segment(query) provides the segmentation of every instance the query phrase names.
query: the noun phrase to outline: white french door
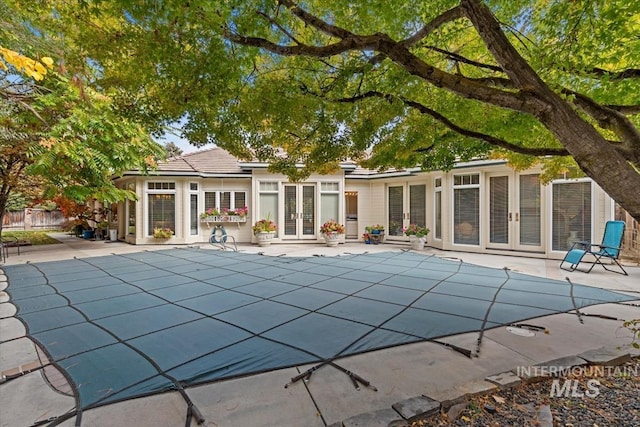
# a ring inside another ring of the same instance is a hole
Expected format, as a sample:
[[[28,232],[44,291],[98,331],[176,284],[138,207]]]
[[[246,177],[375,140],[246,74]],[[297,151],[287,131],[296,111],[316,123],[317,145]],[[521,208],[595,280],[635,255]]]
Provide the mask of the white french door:
[[[410,224],[417,224],[421,226],[426,226],[426,184],[410,184],[406,183],[399,185],[389,185],[387,192],[388,200],[388,212],[387,237],[392,239],[397,238],[405,238],[402,229]]]
[[[316,223],[316,184],[284,184],[284,207],[283,211],[284,215],[283,222],[284,226],[282,236],[285,239],[315,239],[317,231],[319,227]]]
[[[543,251],[541,211],[542,213],[541,186],[538,174],[519,175],[512,173],[506,174],[487,174],[488,212],[486,223],[487,248],[494,249],[533,251]]]

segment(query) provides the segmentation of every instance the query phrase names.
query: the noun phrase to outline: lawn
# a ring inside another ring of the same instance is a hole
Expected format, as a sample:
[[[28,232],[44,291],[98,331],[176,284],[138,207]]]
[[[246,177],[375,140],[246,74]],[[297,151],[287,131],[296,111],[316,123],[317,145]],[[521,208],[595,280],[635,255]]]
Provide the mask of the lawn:
[[[57,230],[49,230],[45,231],[2,231],[2,238],[5,242],[12,243],[16,238],[21,242],[26,241],[34,245],[58,244],[60,242],[48,236],[47,233],[52,232]]]

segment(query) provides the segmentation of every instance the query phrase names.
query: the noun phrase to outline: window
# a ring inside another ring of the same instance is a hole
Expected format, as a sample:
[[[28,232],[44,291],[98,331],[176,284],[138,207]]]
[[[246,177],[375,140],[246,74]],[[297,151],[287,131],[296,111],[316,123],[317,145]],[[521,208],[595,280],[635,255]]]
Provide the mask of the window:
[[[479,174],[468,174],[466,175],[458,175],[454,176],[454,186],[469,185],[479,185]]]
[[[541,210],[541,189],[539,175],[534,174],[532,175],[520,175],[519,186],[520,214],[520,245],[539,246],[542,244],[541,239],[541,229],[542,225]]]
[[[246,192],[242,191],[212,191],[204,193],[204,209],[206,210],[210,208],[225,209],[231,210],[246,207]]]
[[[510,223],[508,219],[510,214],[509,209],[509,176],[492,176],[489,180],[489,239],[490,243],[505,244],[509,243],[509,234]]]
[[[454,175],[454,243],[458,244],[479,245],[479,225],[480,221],[479,216],[480,197],[479,174]]]
[[[134,235],[136,234],[136,208],[137,200],[127,200],[127,234]],[[136,188],[135,183],[130,183],[127,185],[127,189],[135,194]]]
[[[147,188],[148,212],[147,235],[153,236],[154,228],[166,228],[170,229],[175,233],[175,182],[149,182]]]
[[[148,189],[151,190],[175,190],[175,183],[173,182],[149,182],[148,185]]]
[[[278,182],[259,182],[259,219],[265,219],[268,217],[273,221],[277,223],[278,215],[278,196],[279,186]]]
[[[409,185],[409,218],[411,224],[416,224],[420,226],[426,227],[426,185]]]
[[[358,193],[354,191],[346,192],[345,191],[346,217],[347,220],[357,220],[358,216]]]
[[[591,241],[591,207],[592,203],[591,196],[591,181],[584,181],[580,182],[554,182],[552,193],[552,250],[565,251],[571,246],[573,241]]]
[[[321,207],[320,220],[321,224],[331,219],[333,219],[340,222],[338,217],[339,211],[339,182],[322,182],[320,185],[320,209]]]
[[[189,185],[190,195],[189,193],[190,203],[190,218],[189,216],[190,224],[190,235],[198,235],[199,229],[199,223],[198,200],[198,183],[190,183]]]
[[[435,190],[434,199],[434,235],[435,239],[442,239],[442,182],[441,178],[435,178],[434,183]]]

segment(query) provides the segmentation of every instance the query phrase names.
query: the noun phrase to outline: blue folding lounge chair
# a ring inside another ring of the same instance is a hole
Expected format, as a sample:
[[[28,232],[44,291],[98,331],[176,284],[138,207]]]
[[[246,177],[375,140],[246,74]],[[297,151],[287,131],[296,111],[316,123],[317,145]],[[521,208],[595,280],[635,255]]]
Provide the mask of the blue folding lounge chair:
[[[625,226],[625,222],[621,221],[608,221],[606,224],[603,239],[601,244],[578,241],[574,242],[561,263],[560,268],[570,271],[578,270],[587,273],[591,271],[596,264],[600,264],[605,270],[621,274],[628,275],[627,273],[617,260],[619,256],[621,249]],[[580,263],[587,254],[592,255],[595,259],[588,270],[581,270],[577,268]],[[602,262],[602,258],[608,259],[614,262],[622,271],[618,271],[610,269]],[[565,262],[569,264],[568,268],[562,266]]]

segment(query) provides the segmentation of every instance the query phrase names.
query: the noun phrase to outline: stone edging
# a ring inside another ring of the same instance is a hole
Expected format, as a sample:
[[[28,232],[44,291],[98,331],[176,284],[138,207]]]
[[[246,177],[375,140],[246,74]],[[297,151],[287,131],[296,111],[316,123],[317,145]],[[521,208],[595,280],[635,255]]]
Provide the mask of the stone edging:
[[[414,420],[431,416],[445,410],[449,414],[455,413],[454,419],[465,408],[467,400],[490,393],[498,389],[504,389],[517,386],[523,383],[529,383],[541,381],[549,377],[548,373],[554,371],[558,372],[585,365],[612,366],[618,366],[631,360],[631,354],[617,349],[601,347],[575,355],[552,360],[527,367],[520,372],[514,370],[499,373],[487,376],[484,380],[489,383],[487,389],[479,392],[463,394],[456,398],[444,401],[438,401],[424,395],[409,398],[393,404],[391,408],[360,414],[332,424],[327,427],[365,427],[370,426],[407,427]],[[515,375],[519,372],[521,376]]]

